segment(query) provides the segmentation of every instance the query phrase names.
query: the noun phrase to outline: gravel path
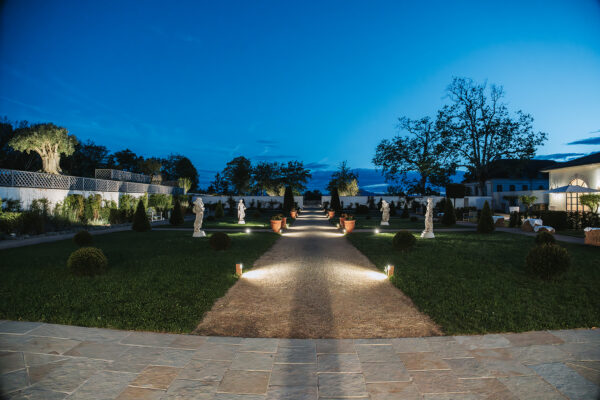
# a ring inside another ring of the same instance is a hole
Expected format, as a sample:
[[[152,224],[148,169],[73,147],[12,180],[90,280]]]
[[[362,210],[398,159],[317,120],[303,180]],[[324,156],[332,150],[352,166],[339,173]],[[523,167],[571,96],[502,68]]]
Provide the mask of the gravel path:
[[[258,260],[252,270],[245,272],[243,277],[212,307],[194,333],[205,335],[294,338],[375,338],[432,336],[442,334],[441,330],[428,317],[417,310],[410,299],[388,281],[384,275],[380,272],[330,224],[322,213],[316,210],[309,210],[302,213],[296,222],[271,249]]]

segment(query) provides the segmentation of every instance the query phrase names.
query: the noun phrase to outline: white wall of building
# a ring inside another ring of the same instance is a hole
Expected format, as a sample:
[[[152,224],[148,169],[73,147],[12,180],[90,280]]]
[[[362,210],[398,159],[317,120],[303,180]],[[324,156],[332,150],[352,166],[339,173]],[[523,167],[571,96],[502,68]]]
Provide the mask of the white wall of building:
[[[586,183],[589,188],[600,190],[600,164],[591,164],[589,165],[577,166],[558,169],[549,171],[549,177],[550,189],[552,189],[568,185],[575,179],[581,179]],[[566,194],[562,193],[557,193],[549,195],[549,210],[566,211]]]
[[[463,198],[457,198],[454,203],[456,208],[469,207],[475,207],[478,209],[482,209],[485,201],[491,202],[492,197],[486,196],[470,196]],[[351,203],[354,209],[356,203],[361,204],[368,205],[369,196],[340,196],[340,201],[345,208]],[[403,206],[404,202],[404,197],[398,196],[385,196],[387,195],[379,196],[373,196],[376,205],[381,199],[391,203],[393,200],[396,206]],[[415,200],[425,205],[428,197],[432,197],[435,204],[441,200],[444,196],[423,196],[421,197],[411,197],[410,200]],[[331,196],[322,196],[322,203],[331,201]]]

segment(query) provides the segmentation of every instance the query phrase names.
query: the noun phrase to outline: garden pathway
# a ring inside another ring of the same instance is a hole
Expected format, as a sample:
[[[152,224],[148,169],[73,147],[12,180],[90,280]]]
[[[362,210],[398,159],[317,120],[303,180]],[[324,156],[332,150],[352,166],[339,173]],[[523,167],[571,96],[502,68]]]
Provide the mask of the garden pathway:
[[[410,299],[390,283],[386,276],[375,268],[368,259],[346,240],[339,230],[332,226],[322,212],[315,209],[304,211],[278,242],[256,262],[253,269],[245,273],[223,298],[217,301],[199,325],[195,334],[252,337],[315,338],[355,338],[412,337],[439,335],[441,331],[428,317],[417,310]]]
[[[103,399],[292,400],[338,399],[345,398],[380,400],[496,399],[501,400],[536,399],[551,400],[579,399],[594,400],[600,393],[600,329],[567,330],[469,336],[381,339],[277,339],[214,337],[137,332],[47,324],[35,322],[0,321],[0,399],[82,400]]]

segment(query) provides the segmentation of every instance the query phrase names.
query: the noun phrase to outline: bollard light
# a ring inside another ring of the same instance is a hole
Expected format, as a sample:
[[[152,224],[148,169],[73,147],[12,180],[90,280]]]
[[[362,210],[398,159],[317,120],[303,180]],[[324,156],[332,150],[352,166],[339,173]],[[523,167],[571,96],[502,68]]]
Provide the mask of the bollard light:
[[[239,263],[237,264],[236,265],[236,275],[239,277],[241,277],[243,273],[243,264]]]
[[[394,272],[394,266],[388,264],[385,268],[384,270],[387,276],[388,277],[389,277],[393,276]]]
[[[346,234],[347,233],[346,229],[343,229],[343,234]]]

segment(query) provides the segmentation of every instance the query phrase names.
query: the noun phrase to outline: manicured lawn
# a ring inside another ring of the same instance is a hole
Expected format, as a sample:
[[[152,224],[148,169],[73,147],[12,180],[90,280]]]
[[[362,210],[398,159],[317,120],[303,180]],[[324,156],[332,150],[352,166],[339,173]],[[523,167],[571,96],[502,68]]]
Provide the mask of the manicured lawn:
[[[383,230],[421,229],[424,229],[424,220],[420,219],[416,221],[410,221],[410,219],[405,219],[398,217],[390,217],[390,226],[380,226],[381,219],[381,215],[369,215],[370,219],[365,215],[359,215],[353,214],[356,221],[355,229],[372,229],[377,228]],[[445,226],[440,223],[434,223],[434,229],[453,228],[471,228],[473,227],[456,224],[453,227]],[[336,215],[332,223],[337,224],[339,221],[339,215]]]
[[[103,250],[109,261],[110,269],[107,274],[95,277],[75,277],[68,272],[66,265],[67,257],[77,247],[69,240],[0,251],[0,319],[40,321],[85,326],[156,331],[191,332],[205,313],[236,281],[235,264],[240,262],[250,267],[256,259],[272,246],[279,236],[273,233],[231,234],[232,244],[230,249],[218,252],[211,249],[206,238],[192,238],[189,232],[155,230],[147,233],[125,232],[94,236],[96,246]]]
[[[525,258],[529,250],[534,244],[534,238],[520,235],[499,232],[487,235],[466,232],[436,233],[436,238],[432,240],[418,240],[414,249],[405,255],[391,248],[392,234],[353,233],[347,236],[348,240],[367,256],[381,270],[388,264],[395,265],[395,276],[391,281],[411,298],[420,310],[430,316],[448,334],[498,332],[591,327],[600,325],[600,248],[588,246],[561,243],[571,254],[572,267],[562,281],[546,282],[529,276],[524,270]]]

